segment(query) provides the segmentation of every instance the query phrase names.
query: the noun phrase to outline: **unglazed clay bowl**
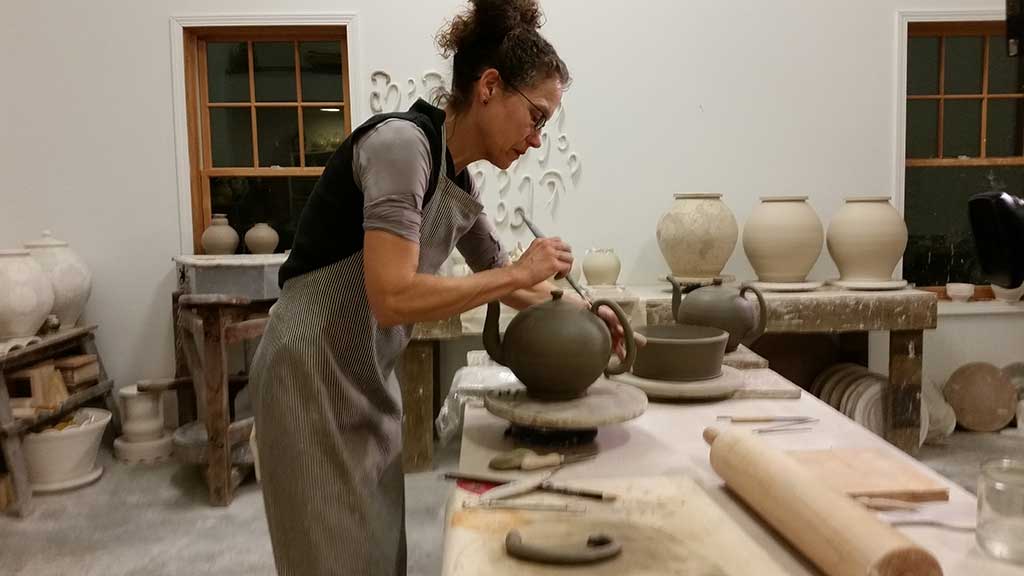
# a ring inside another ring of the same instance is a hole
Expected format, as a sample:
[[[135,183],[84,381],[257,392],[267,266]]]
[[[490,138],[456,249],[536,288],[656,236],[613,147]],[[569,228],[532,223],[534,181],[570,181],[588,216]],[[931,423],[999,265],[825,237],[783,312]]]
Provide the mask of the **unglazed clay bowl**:
[[[958,302],[966,302],[974,295],[975,287],[973,284],[967,283],[948,283],[946,286],[946,291],[951,300]]]
[[[711,379],[720,376],[722,363],[729,334],[720,328],[682,324],[638,327],[635,330],[647,337],[647,346],[638,347],[632,371],[638,377],[656,380],[675,381],[690,381]]]
[[[1015,303],[1019,301],[1024,293],[1024,284],[1012,289],[1004,288],[992,283],[991,288],[996,299],[1004,302]]]

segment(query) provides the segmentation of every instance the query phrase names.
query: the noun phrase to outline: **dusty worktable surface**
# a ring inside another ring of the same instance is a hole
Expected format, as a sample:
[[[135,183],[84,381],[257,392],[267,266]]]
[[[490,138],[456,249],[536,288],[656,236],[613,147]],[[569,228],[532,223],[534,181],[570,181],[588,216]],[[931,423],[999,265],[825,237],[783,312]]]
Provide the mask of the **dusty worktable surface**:
[[[688,475],[705,487],[711,499],[779,564],[792,574],[817,574],[803,558],[734,500],[710,465],[708,449],[701,436],[704,427],[715,425],[718,415],[798,415],[819,418],[812,432],[763,435],[765,440],[782,450],[817,450],[842,447],[879,449],[908,462],[918,470],[949,488],[950,501],[925,505],[930,516],[957,522],[974,522],[977,504],[973,495],[847,418],[815,397],[805,393],[797,400],[734,400],[696,404],[667,404],[651,403],[643,416],[628,423],[601,428],[596,440],[600,453],[596,459],[564,467],[555,478],[561,480],[671,475]],[[904,526],[899,529],[933,553],[941,562],[946,575],[985,576],[1024,575],[1024,567],[998,562],[985,556],[975,542],[974,534],[924,526]],[[471,473],[488,473],[487,463],[493,455],[515,447],[503,436],[508,423],[490,415],[481,405],[466,405],[459,471]],[[459,557],[468,543],[466,533],[447,524],[444,549],[446,574],[462,574],[450,569],[452,559]],[[786,381],[771,370],[747,371],[748,377],[767,380]],[[466,494],[462,490],[453,489],[448,518]],[[476,566],[474,573],[490,574],[489,566]]]

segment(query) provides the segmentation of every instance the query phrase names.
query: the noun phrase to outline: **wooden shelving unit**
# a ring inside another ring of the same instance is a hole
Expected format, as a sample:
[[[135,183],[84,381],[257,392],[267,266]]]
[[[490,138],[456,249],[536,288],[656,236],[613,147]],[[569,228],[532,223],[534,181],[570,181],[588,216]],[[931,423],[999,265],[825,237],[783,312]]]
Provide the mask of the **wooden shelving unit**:
[[[88,402],[102,397],[112,414],[111,424],[116,435],[120,430],[119,413],[112,393],[113,383],[108,377],[100,355],[96,349],[94,332],[98,328],[94,325],[70,330],[46,337],[40,342],[0,356],[0,443],[2,443],[3,455],[13,487],[13,499],[7,510],[17,516],[25,516],[30,513],[32,489],[28,480],[27,466],[21,447],[23,436],[34,428],[44,425],[62,417]],[[98,382],[72,394],[53,409],[39,410],[30,418],[14,418],[7,385],[8,374],[41,362],[72,354],[92,354],[96,356],[99,368]]]

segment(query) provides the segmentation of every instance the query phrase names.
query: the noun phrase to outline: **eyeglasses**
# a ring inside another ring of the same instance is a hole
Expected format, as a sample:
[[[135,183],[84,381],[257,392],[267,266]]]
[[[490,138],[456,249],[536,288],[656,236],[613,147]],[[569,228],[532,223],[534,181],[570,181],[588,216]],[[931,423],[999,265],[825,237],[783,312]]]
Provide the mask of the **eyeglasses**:
[[[543,128],[548,120],[547,115],[523,93],[517,87],[509,85],[510,87],[525,99],[529,104],[539,115],[538,119],[534,122],[533,129],[539,133]]]

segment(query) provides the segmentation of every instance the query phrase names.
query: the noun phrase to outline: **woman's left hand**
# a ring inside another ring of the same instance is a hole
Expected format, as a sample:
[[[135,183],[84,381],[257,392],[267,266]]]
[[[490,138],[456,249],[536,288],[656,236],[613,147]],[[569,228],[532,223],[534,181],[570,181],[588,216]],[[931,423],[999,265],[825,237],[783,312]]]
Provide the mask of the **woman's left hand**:
[[[617,355],[620,360],[624,360],[626,355],[624,336],[624,329],[619,320],[612,309],[605,306],[603,306],[597,309],[597,314],[606,324],[612,337],[612,350]]]

